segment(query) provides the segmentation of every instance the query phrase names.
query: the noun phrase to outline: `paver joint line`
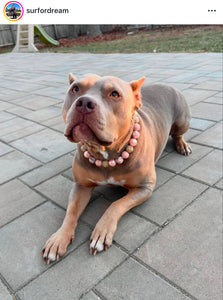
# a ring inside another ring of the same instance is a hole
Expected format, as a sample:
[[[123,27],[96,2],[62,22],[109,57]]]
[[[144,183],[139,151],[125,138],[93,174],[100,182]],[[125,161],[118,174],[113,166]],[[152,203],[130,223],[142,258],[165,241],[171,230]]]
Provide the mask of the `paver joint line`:
[[[147,269],[159,277],[163,279],[171,285],[173,286],[183,294],[188,297],[192,300],[200,300],[194,297],[194,296],[190,294],[185,290],[180,287],[176,284],[161,273],[159,272],[155,269],[145,263],[139,258],[133,254],[131,254],[130,257],[131,257],[146,268]]]

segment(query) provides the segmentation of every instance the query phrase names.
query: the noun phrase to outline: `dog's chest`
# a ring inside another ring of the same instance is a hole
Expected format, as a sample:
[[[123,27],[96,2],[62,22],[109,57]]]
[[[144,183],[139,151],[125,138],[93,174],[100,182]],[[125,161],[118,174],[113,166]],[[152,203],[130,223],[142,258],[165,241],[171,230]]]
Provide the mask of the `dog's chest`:
[[[96,181],[90,178],[88,178],[88,180],[98,185],[111,185],[120,186],[124,186],[124,185],[126,181],[127,180],[122,179],[124,180],[120,180],[118,181],[113,178],[114,177],[109,177],[109,178],[102,181]]]

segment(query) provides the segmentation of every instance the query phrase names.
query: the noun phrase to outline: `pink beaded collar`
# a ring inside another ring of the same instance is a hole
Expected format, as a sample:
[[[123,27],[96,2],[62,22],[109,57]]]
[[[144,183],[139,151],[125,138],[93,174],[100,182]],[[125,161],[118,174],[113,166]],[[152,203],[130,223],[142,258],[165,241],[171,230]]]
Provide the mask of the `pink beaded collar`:
[[[124,162],[124,160],[128,159],[130,155],[134,150],[134,148],[137,144],[137,139],[139,138],[140,134],[140,129],[139,118],[135,113],[134,118],[134,120],[135,122],[132,135],[127,145],[121,154],[117,159],[103,160],[99,160],[92,156],[88,150],[86,145],[81,145],[81,151],[82,151],[85,158],[89,160],[90,163],[95,165],[98,167],[104,167],[106,168],[110,166],[111,167],[115,167],[117,164],[120,165]]]

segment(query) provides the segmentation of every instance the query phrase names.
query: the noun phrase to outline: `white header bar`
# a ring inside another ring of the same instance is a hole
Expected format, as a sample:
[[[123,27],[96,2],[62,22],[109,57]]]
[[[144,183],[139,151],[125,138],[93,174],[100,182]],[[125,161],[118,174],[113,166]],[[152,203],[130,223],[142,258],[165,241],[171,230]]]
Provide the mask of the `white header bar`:
[[[223,1],[221,0],[142,0],[80,0],[76,1],[66,0],[25,0],[7,1],[0,0],[1,11],[0,16],[0,24],[223,24]],[[17,13],[13,15],[14,11],[12,7],[13,2]]]

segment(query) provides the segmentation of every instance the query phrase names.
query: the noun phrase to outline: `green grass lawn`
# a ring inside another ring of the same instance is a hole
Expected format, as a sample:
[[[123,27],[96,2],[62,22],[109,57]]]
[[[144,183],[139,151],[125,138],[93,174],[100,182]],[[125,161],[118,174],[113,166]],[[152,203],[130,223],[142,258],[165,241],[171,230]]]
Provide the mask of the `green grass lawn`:
[[[162,30],[163,29],[145,31],[131,34],[119,39],[111,41],[93,42],[83,45],[76,45],[69,47],[47,48],[40,51],[65,52],[80,52],[103,53],[133,53],[142,52],[146,53],[151,52],[222,52],[223,48],[223,26],[195,26],[191,28],[191,26],[186,26],[182,27]]]
[[[111,41],[95,41],[83,44],[81,41],[75,40],[75,45],[68,47],[45,47],[39,51],[42,52],[79,52],[102,53],[134,53],[165,52],[223,52],[223,26],[216,25],[200,26],[183,26],[176,26],[168,28],[162,28],[144,31],[133,32],[132,34],[124,33],[121,32],[119,38]],[[13,49],[11,48],[0,48],[0,53],[9,52]]]

